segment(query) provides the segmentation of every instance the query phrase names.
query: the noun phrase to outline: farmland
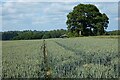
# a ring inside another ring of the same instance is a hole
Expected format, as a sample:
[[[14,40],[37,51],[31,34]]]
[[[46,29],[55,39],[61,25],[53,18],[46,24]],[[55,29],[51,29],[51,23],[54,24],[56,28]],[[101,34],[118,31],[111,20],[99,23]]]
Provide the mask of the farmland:
[[[46,46],[48,62],[50,69],[52,78],[117,78],[118,76],[118,60],[119,62],[118,57],[118,40],[117,38],[111,39],[113,38],[103,38],[85,37],[81,37],[79,38],[67,38],[63,39],[59,38],[60,39],[46,39]],[[17,40],[13,41],[3,41],[2,44],[2,63],[3,67],[2,70],[2,76],[6,78],[19,78],[17,77],[24,78],[40,78],[44,77],[43,65],[43,54],[41,48],[43,41],[44,40]]]

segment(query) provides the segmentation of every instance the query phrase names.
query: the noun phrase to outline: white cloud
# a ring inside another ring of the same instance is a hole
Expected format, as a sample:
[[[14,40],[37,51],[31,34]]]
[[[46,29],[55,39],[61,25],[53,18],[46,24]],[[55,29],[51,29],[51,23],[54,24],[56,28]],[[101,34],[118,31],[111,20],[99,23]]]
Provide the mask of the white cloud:
[[[22,17],[26,18],[24,17],[30,17],[31,16],[32,17],[34,13],[35,15],[35,11],[36,12],[38,8],[37,9],[36,4],[39,4],[37,3],[22,3],[16,2],[18,3],[12,2],[6,2],[8,3],[4,3],[2,9],[3,13],[3,17],[5,17],[5,16],[9,18],[9,17],[12,18],[17,18],[15,19],[20,18],[24,18]]]
[[[2,1],[5,2],[78,2],[78,0],[4,0],[6,1]],[[84,0],[81,0],[82,3]]]
[[[105,13],[110,16],[117,16],[118,12],[118,3],[116,2],[112,3],[114,2],[109,2],[105,3],[101,2],[99,3],[92,3],[95,4],[97,6],[101,13]]]
[[[37,18],[33,18],[32,20],[32,24],[36,25],[37,24],[42,24],[51,23],[58,22],[58,23],[65,18],[64,17],[63,15],[58,15],[57,17],[55,16],[42,16]]]
[[[2,20],[0,16],[0,31],[2,31]]]
[[[54,15],[55,14],[64,14],[64,16],[67,11],[67,14],[69,10],[70,12],[76,4],[74,3],[75,4],[67,3],[51,3],[51,5],[48,5],[50,6],[43,9],[43,10],[45,14],[49,14],[49,13]],[[78,3],[77,2],[77,4],[78,4]]]
[[[14,3],[8,2],[6,2],[4,3],[2,9],[3,7],[3,11],[7,11],[9,13],[15,13],[16,11],[16,9],[14,7]]]
[[[9,8],[7,11],[10,13],[15,13],[17,11],[15,9]]]
[[[3,7],[7,8],[12,7],[13,7],[13,3],[9,2],[5,2],[4,4],[3,2]]]
[[[0,15],[2,15],[2,6],[0,6]]]
[[[5,1],[10,2],[88,2],[88,0],[5,0],[2,2],[7,2]],[[89,2],[118,2],[120,0],[89,0]]]
[[[117,21],[120,20],[120,17],[116,17],[116,18],[113,19]]]
[[[19,1],[19,2],[7,2],[4,3],[3,10],[4,11],[3,14],[4,14],[3,16],[3,20],[6,20],[3,22],[7,22],[4,24],[8,24],[8,23],[14,26],[15,25],[21,24],[22,25],[26,24],[29,25],[42,25],[46,26],[46,25],[50,26],[54,25],[53,26],[58,24],[58,25],[62,24],[61,25],[65,26],[66,19],[66,15],[71,11],[72,11],[73,7],[80,3],[81,2],[74,2],[76,3],[69,2],[65,2],[61,3],[57,2],[44,3],[40,2],[36,3],[20,2],[20,1],[22,1],[24,0],[20,0]],[[95,4],[100,10],[100,12],[105,13],[109,16],[110,16],[115,15],[115,17],[113,16],[113,18],[109,17],[111,18],[111,20],[115,18],[118,13],[117,10],[117,6],[116,4],[118,3],[97,3],[91,2],[91,4]]]
[[[42,24],[50,22],[49,21],[47,17],[43,17],[39,18],[34,18],[32,22],[32,24]]]

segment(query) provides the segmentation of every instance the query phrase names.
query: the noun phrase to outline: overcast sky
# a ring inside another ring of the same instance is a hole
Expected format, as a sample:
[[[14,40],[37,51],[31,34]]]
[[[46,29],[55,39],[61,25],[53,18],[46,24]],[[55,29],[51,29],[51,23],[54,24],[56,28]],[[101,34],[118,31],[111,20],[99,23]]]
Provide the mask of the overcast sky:
[[[93,1],[87,2],[82,2],[82,0],[81,1],[81,2],[70,0],[69,1],[64,0],[65,2],[58,0],[60,1],[56,2],[52,0],[48,2],[47,2],[40,0],[26,0],[26,3],[25,0],[5,0],[1,2],[3,3],[1,4],[0,5],[0,11],[1,13],[0,14],[2,18],[0,21],[2,27],[2,31],[19,30],[45,30],[62,29],[66,29],[67,25],[66,24],[66,20],[67,20],[66,16],[71,10],[72,12],[73,7],[81,3],[88,4],[93,4],[97,6],[101,13],[106,13],[108,16],[110,20],[109,26],[107,30],[114,30],[118,29],[118,19],[119,21],[118,14],[118,4],[117,0],[113,2],[94,2]]]

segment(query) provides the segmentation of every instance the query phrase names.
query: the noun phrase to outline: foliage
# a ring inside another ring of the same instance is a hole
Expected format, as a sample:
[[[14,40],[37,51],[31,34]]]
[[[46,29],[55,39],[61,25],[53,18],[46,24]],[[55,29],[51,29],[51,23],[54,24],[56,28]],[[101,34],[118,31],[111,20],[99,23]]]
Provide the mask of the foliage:
[[[69,37],[75,37],[79,36],[74,30],[72,34],[72,32],[68,32],[67,30],[60,29],[62,30],[45,31],[38,31],[34,30],[34,31],[29,30],[23,31],[12,31],[4,32],[0,32],[0,34],[2,38],[0,38],[1,41],[1,39],[4,40],[26,40],[37,39],[41,39],[56,38],[60,38],[60,36],[64,34],[69,35]],[[118,30],[114,30],[116,31],[106,31],[105,35],[120,35],[120,31]],[[81,36],[83,36],[82,34]]]
[[[115,30],[111,31],[109,31],[105,34],[108,35],[120,35],[120,30]]]
[[[92,35],[103,35],[105,33],[105,29],[107,29],[109,21],[108,21],[109,19],[105,13],[103,13],[103,14],[99,12],[98,8],[94,5],[90,4],[80,4],[74,7],[72,12],[70,12],[67,16],[67,20],[66,24],[69,26],[67,27],[69,32],[70,32],[75,36],[79,36],[79,32],[81,31],[83,33],[81,34],[85,36]]]
[[[29,30],[21,31],[14,31],[2,32],[2,40],[24,40],[37,39],[42,39],[55,38],[59,38],[59,37],[67,32],[66,30],[60,29],[60,30],[46,31],[38,31],[34,30],[34,31]]]
[[[17,36],[18,36],[18,31],[10,31],[6,32],[2,32],[2,39],[5,40],[10,40]]]

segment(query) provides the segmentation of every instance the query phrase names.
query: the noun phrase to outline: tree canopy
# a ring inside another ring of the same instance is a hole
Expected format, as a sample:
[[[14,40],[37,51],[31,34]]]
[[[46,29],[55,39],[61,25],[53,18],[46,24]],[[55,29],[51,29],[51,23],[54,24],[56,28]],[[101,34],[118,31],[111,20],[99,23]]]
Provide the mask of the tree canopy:
[[[34,30],[34,31],[29,30],[21,31],[14,31],[0,32],[0,34],[2,35],[2,39],[1,37],[0,39],[5,40],[25,40],[38,39],[42,39],[55,38],[60,38],[60,36],[65,34],[68,32],[66,30],[60,29],[61,30],[57,29],[59,30],[44,31],[38,31]]]
[[[103,35],[105,33],[105,29],[107,29],[109,21],[108,21],[109,19],[105,13],[101,14],[103,13],[100,13],[99,9],[94,5],[90,4],[80,4],[74,7],[72,12],[70,12],[67,16],[67,20],[66,24],[69,26],[67,27],[70,35],[75,36],[79,36],[80,34],[81,31],[81,35],[85,36],[92,35]]]

